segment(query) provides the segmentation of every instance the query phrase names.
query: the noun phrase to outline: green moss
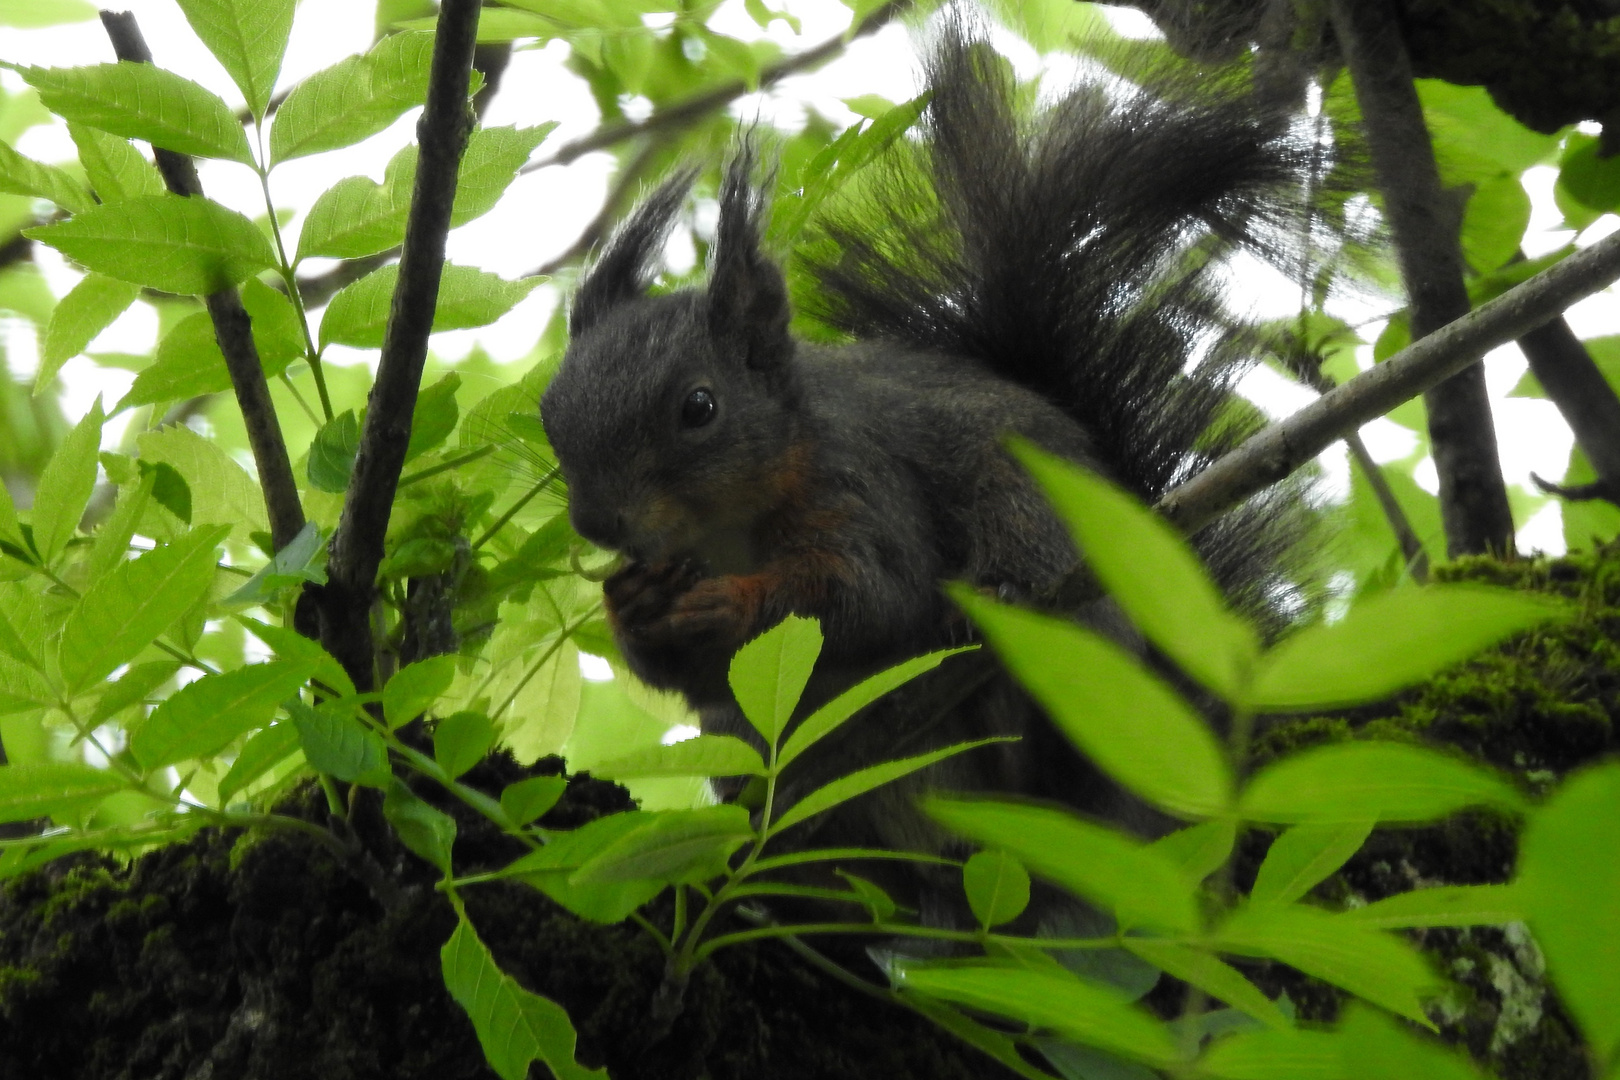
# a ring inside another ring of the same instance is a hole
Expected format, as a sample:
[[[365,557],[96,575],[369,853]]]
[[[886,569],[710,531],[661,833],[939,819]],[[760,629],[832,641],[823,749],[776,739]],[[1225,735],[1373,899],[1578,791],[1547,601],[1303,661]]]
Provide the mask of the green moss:
[[[1341,714],[1276,720],[1257,739],[1256,760],[1261,763],[1313,745],[1352,739],[1386,739],[1413,742],[1461,754],[1507,772],[1534,794],[1546,793],[1568,772],[1620,747],[1620,547],[1619,543],[1563,558],[1517,560],[1465,559],[1436,571],[1440,581],[1478,583],[1557,596],[1571,603],[1574,618],[1521,635],[1387,702]],[[1546,983],[1540,954],[1522,925],[1422,931],[1412,935],[1453,983],[1431,1014],[1450,1040],[1463,1044],[1503,1080],[1578,1080],[1591,1072],[1576,1031]],[[1423,828],[1379,829],[1343,871],[1316,888],[1315,899],[1334,907],[1370,902],[1406,890],[1437,885],[1497,883],[1510,878],[1517,853],[1517,821],[1503,814],[1476,810]],[[1261,980],[1299,1000],[1306,1017],[1330,1018],[1343,996],[1274,969]],[[1246,837],[1237,880],[1249,882],[1270,841],[1265,834]]]

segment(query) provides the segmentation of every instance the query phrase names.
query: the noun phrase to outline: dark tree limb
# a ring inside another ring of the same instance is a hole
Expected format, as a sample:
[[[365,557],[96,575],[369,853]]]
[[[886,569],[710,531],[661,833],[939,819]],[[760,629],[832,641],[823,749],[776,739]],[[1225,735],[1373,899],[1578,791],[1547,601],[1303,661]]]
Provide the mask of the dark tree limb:
[[[266,503],[274,547],[279,550],[296,537],[305,523],[290,460],[258,352],[251,335],[250,318],[243,308],[238,290],[233,285],[204,297],[243,418]],[[99,14],[119,60],[152,63],[151,55],[132,13],[102,10]],[[191,157],[154,146],[154,158],[169,191],[184,198],[203,194]]]
[[[1477,357],[1540,326],[1577,301],[1599,291],[1620,276],[1620,233],[1575,253],[1336,388],[1288,418],[1267,426],[1252,438],[1164,496],[1157,506],[1188,533],[1194,532],[1250,496],[1279,481],[1345,435],[1476,362]]]
[[[1352,78],[1410,306],[1412,338],[1419,340],[1469,311],[1460,247],[1460,215],[1457,203],[1442,186],[1397,17],[1391,0],[1331,0],[1331,21]],[[1440,502],[1450,555],[1514,551],[1514,529],[1501,470],[1482,364],[1465,368],[1424,395],[1440,486]]]
[[[417,127],[419,159],[399,269],[377,375],[369,396],[367,414],[337,531],[333,537],[327,569],[328,583],[318,593],[321,644],[342,664],[362,693],[376,686],[370,613],[392,504],[406,451],[437,300],[461,157],[474,123],[467,101],[480,0],[445,0],[440,9],[425,108]]]
[[[1571,499],[1603,498],[1620,504],[1620,401],[1580,340],[1562,317],[1557,317],[1517,339],[1532,371],[1571,429],[1578,444],[1599,477],[1597,483],[1567,490],[1532,477],[1541,489]]]
[[[751,86],[740,80],[731,81],[656,111],[644,120],[610,123],[564,145],[550,155],[524,166],[520,172],[526,174],[550,166],[567,164],[588,153],[606,148],[636,137],[681,128],[720,109],[747,93],[768,87],[789,76],[811,70],[841,53],[849,43],[886,25],[910,5],[911,0],[892,0],[871,13],[854,31],[835,35],[806,51],[776,62],[761,69],[756,85]]]

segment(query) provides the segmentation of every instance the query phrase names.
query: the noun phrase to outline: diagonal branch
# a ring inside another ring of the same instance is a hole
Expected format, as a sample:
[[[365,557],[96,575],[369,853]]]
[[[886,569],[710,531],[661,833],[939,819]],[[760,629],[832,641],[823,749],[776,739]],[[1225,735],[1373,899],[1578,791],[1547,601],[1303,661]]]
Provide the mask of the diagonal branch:
[[[813,69],[838,55],[853,41],[874,32],[891,21],[910,5],[911,0],[891,0],[870,14],[855,29],[831,37],[810,49],[762,68],[754,85],[735,80],[658,110],[644,120],[610,123],[564,145],[548,156],[524,166],[520,173],[525,174],[550,166],[567,164],[588,153],[606,148],[636,137],[682,127],[725,106],[752,91],[766,88],[789,76]]]
[[[320,641],[343,665],[361,692],[375,687],[373,636],[369,617],[391,509],[408,442],[438,294],[461,157],[474,122],[467,100],[480,0],[446,0],[440,9],[425,108],[417,126],[419,157],[412,202],[376,380],[370,392],[365,423],[327,567],[328,584],[319,590]]]
[[[1616,234],[1570,256],[1450,324],[1418,340],[1389,359],[1350,380],[1288,418],[1268,426],[1235,450],[1166,494],[1157,505],[1161,512],[1191,534],[1250,496],[1279,481],[1345,435],[1471,365],[1481,355],[1547,322],[1575,302],[1601,290],[1620,276],[1620,234]]]
[[[233,285],[204,297],[244,421],[266,503],[274,548],[279,550],[296,537],[305,521],[288,453],[251,330],[251,322]],[[99,15],[119,60],[152,63],[151,55],[132,13],[102,10]],[[154,146],[154,158],[170,192],[183,197],[201,196],[202,192],[194,164],[189,156]]]

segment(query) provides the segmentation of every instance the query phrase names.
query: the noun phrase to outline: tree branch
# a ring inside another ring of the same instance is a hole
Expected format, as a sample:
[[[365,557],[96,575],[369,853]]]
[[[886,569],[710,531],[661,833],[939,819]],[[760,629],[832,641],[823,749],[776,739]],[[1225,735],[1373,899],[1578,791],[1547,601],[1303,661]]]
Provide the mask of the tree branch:
[[[1620,493],[1620,400],[1564,318],[1559,316],[1521,336],[1518,341],[1532,372],[1571,428],[1577,442],[1600,479],[1592,486],[1600,496],[1614,500]],[[1572,497],[1567,491],[1537,481],[1542,488]]]
[[[372,630],[369,617],[392,504],[410,436],[411,424],[434,315],[461,158],[474,122],[467,100],[480,4],[478,0],[445,0],[440,9],[425,108],[417,127],[419,157],[410,212],[377,375],[368,400],[366,420],[327,566],[328,582],[319,592],[321,642],[343,665],[362,693],[375,685]]]
[[[550,166],[567,164],[588,153],[608,147],[638,136],[682,127],[724,106],[751,91],[766,88],[789,76],[813,69],[841,53],[851,42],[884,26],[910,5],[911,0],[892,0],[871,13],[855,30],[831,37],[811,49],[762,68],[756,85],[751,86],[741,80],[721,84],[713,89],[660,109],[642,121],[627,121],[605,124],[588,134],[563,145],[551,155],[523,166],[519,174],[527,174]]]
[[[298,535],[305,522],[288,453],[251,330],[251,324],[236,287],[228,287],[204,297],[244,421],[266,503],[274,546],[278,551]],[[151,55],[132,13],[101,10],[100,17],[119,60],[152,63]],[[194,164],[189,156],[154,146],[154,158],[170,192],[183,197],[203,195]]]
[[[1460,248],[1460,206],[1442,186],[1397,16],[1390,0],[1331,0],[1331,21],[1352,79],[1411,308],[1411,335],[1416,340],[1457,319],[1469,309]],[[1514,550],[1514,529],[1501,469],[1482,365],[1466,367],[1424,396],[1440,487],[1440,501],[1450,555]]]
[[[1287,419],[1269,425],[1235,450],[1163,496],[1157,507],[1190,534],[1250,496],[1285,477],[1343,436],[1462,370],[1485,352],[1515,339],[1552,318],[1578,300],[1598,292],[1620,276],[1620,234],[1616,234],[1570,256],[1326,394]]]

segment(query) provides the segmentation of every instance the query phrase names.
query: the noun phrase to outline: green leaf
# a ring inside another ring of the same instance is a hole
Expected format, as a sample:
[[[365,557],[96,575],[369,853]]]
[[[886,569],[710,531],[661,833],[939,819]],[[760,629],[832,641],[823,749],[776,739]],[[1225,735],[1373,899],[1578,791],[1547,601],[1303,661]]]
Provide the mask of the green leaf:
[[[267,726],[282,701],[294,695],[310,676],[311,665],[294,661],[278,660],[202,677],[164,700],[130,736],[129,746],[131,754],[146,772],[185,760],[213,755],[245,732]]]
[[[1211,935],[1210,944],[1221,951],[1276,959],[1430,1028],[1434,1027],[1421,1008],[1420,997],[1434,991],[1440,983],[1421,954],[1399,937],[1302,905],[1279,906],[1267,905],[1241,908]]]
[[[0,716],[47,708],[57,703],[59,695],[45,675],[33,666],[18,661],[9,656],[0,656]]]
[[[627,812],[608,815],[572,831],[554,835],[543,849],[523,858],[508,868],[512,875],[539,890],[577,916],[601,923],[619,923],[663,890],[666,884],[655,880],[585,883],[572,881],[573,872],[598,852],[645,826],[651,815],[643,812]]]
[[[771,747],[777,745],[807,684],[824,641],[819,625],[815,620],[790,615],[777,625],[744,645],[732,659],[729,670],[730,685],[743,714]]]
[[[205,438],[183,425],[172,425],[159,431],[142,433],[138,439],[142,463],[167,464],[184,477],[191,490],[193,519],[199,523],[230,523],[234,537],[245,540],[252,531],[269,529],[262,491],[255,480],[230,456],[217,440]]]
[[[139,405],[181,400],[232,389],[231,378],[216,337],[210,314],[199,311],[176,324],[159,343],[154,364],[138,373],[129,392],[120,401],[115,412]],[[251,319],[251,333],[267,380],[280,376],[293,360],[303,359],[305,349],[300,321],[287,296],[251,277],[242,288],[243,305]]]
[[[1249,821],[1289,824],[1299,823],[1422,822],[1434,820],[1471,806],[1488,805],[1511,811],[1523,810],[1524,799],[1510,784],[1479,767],[1444,754],[1412,745],[1386,742],[1359,741],[1315,748],[1282,759],[1261,770],[1247,785],[1239,799],[1239,815]]]
[[[193,30],[229,74],[243,94],[254,117],[263,120],[288,42],[296,0],[177,0]]]
[[[1011,852],[1031,871],[1106,909],[1119,912],[1121,924],[1150,926],[1176,932],[1192,933],[1198,925],[1193,888],[1172,861],[1126,834],[1051,808],[986,800],[961,800],[930,797],[922,803],[926,812],[943,825],[982,844]]]
[[[1335,872],[1360,848],[1372,831],[1372,821],[1351,822],[1310,823],[1293,826],[1280,834],[1272,844],[1260,868],[1249,899],[1256,904],[1289,904],[1303,897],[1310,889]]]
[[[28,29],[85,21],[96,17],[95,5],[78,0],[0,0],[0,25]]]
[[[82,124],[71,122],[66,126],[77,148],[80,161],[100,202],[105,204],[131,198],[164,194],[166,189],[160,173],[128,140]]]
[[[445,263],[441,277],[432,330],[436,332],[479,327],[496,321],[545,280],[536,276],[513,282],[474,268]],[[336,343],[367,349],[382,346],[391,300],[398,277],[398,265],[390,263],[340,290],[332,299],[321,319],[320,346]]]
[[[277,723],[256,733],[247,740],[227,773],[219,783],[219,797],[221,805],[228,805],[232,796],[246,788],[300,748],[299,734],[295,724]]]
[[[1517,254],[1531,215],[1531,200],[1516,175],[1505,175],[1476,183],[1466,205],[1461,232],[1462,251],[1469,266],[1477,272],[1488,272],[1505,264]]]
[[[405,111],[424,102],[433,42],[433,34],[409,32],[387,36],[364,55],[351,56],[301,82],[278,108],[270,134],[271,157],[276,164],[301,156],[351,145],[385,129]]]
[[[461,162],[451,220],[453,228],[482,216],[495,206],[534,151],[557,126],[558,121],[549,121],[535,126],[522,128],[507,126],[480,129],[472,133]],[[484,16],[491,14],[493,9],[485,9]]]
[[[1451,186],[1476,182],[1505,173],[1517,174],[1548,159],[1557,150],[1558,136],[1533,132],[1495,105],[1488,91],[1483,86],[1462,86],[1435,79],[1413,80],[1422,104],[1444,184]]]
[[[35,385],[36,395],[46,388],[55,377],[64,362],[82,353],[92,340],[123,313],[139,296],[140,286],[92,272],[85,276],[55,307],[45,333]]]
[[[330,703],[314,708],[292,699],[285,706],[310,767],[345,782],[384,788],[390,783],[392,773],[385,744],[379,735],[365,726],[341,704]]]
[[[908,968],[900,976],[899,987],[976,1009],[1006,1016],[1127,1058],[1167,1067],[1180,1059],[1177,1043],[1167,1027],[1143,1009],[1120,999],[1118,992],[1073,978],[1039,972],[992,968]]]
[[[101,206],[63,222],[26,230],[25,235],[60,251],[94,271],[159,290],[186,295],[204,295],[235,284],[254,273],[275,265],[275,256],[265,235],[244,216],[200,196],[190,198],[165,195],[129,199]]]
[[[1236,824],[1230,817],[1202,822],[1166,835],[1148,846],[1179,867],[1186,880],[1195,887],[1228,860],[1236,841]]]
[[[737,737],[719,735],[702,735],[671,744],[652,747],[591,767],[593,775],[615,780],[665,776],[694,776],[717,777],[766,774],[766,768],[758,752]]]
[[[835,780],[810,792],[780,815],[770,826],[770,833],[774,835],[806,819],[952,756],[987,745],[1017,740],[1012,737],[994,737],[955,744],[937,750],[864,768]]]
[[[1221,594],[1184,539],[1167,521],[1109,482],[1080,467],[1018,440],[1010,448],[1038,481],[1071,532],[1089,568],[1142,632],[1191,676],[1229,701],[1239,701],[1247,670],[1259,649],[1253,628],[1229,611]]]
[[[92,584],[68,615],[58,648],[58,665],[69,693],[81,692],[129,660],[194,607],[210,588],[216,569],[216,549],[230,530],[224,526],[198,527],[176,541],[123,563]]]
[[[1187,816],[1215,816],[1232,804],[1232,776],[1215,735],[1183,698],[1115,644],[1089,630],[1066,621],[991,601],[964,587],[954,587],[950,595],[984,632],[995,652],[1077,746],[1124,786],[1165,809]]]
[[[873,922],[882,923],[892,918],[898,909],[897,905],[887,892],[873,882],[841,869],[836,869],[835,873],[845,880],[860,903],[865,906]]]
[[[1217,1041],[1198,1062],[1199,1073],[1222,1080],[1361,1080],[1346,1070],[1343,1060],[1343,1038],[1336,1033],[1305,1029],[1266,1029],[1240,1032]]]
[[[1485,1075],[1473,1066],[1466,1056],[1429,1038],[1422,1037],[1388,1017],[1352,1003],[1345,1011],[1339,1027],[1345,1072],[1355,1080],[1408,1080],[1419,1076],[1426,1080],[1485,1080]]]
[[[1506,637],[1572,614],[1566,605],[1532,594],[1462,585],[1399,588],[1359,600],[1338,623],[1319,623],[1289,637],[1259,660],[1248,704],[1261,711],[1300,711],[1352,705],[1378,700],[1462,661]]]
[[[281,588],[301,585],[306,581],[324,584],[326,580],[324,569],[314,563],[327,544],[315,522],[307,521],[296,536],[238,589],[222,602],[227,605],[259,604],[273,599]],[[354,689],[346,673],[334,659],[318,668],[316,677],[327,685],[347,694],[354,694]],[[265,638],[267,644],[279,649],[273,640]],[[309,641],[300,635],[292,634],[299,641]]]
[[[555,805],[567,789],[567,778],[563,776],[540,776],[518,781],[502,789],[499,801],[502,809],[513,824],[521,827],[541,817]]]
[[[439,720],[433,732],[434,758],[450,778],[457,778],[484,759],[494,745],[498,734],[493,722],[483,712],[459,711]]]
[[[317,642],[289,628],[274,626],[246,616],[238,615],[236,621],[270,647],[278,658],[308,662],[313,665],[312,679],[343,696],[353,696],[356,692],[351,681],[339,662],[334,658]],[[318,535],[318,529],[310,522],[294,541],[283,549],[283,554],[308,536]]]
[[[1524,890],[1514,885],[1480,885],[1476,886],[1438,886],[1397,894],[1365,906],[1349,909],[1338,917],[1360,924],[1381,929],[1394,929],[1506,924],[1525,920],[1527,907]]]
[[[778,773],[812,745],[835,730],[859,711],[891,691],[938,666],[947,657],[976,649],[976,645],[938,651],[908,660],[872,675],[840,694],[799,723],[783,743],[777,757],[776,766]]]
[[[755,836],[746,809],[731,803],[691,810],[674,810],[646,814],[642,826],[610,843],[583,862],[570,879],[571,884],[586,885],[632,881],[689,882],[701,883],[725,874],[730,855]]]
[[[448,689],[455,673],[456,656],[452,655],[440,655],[417,661],[395,672],[384,687],[382,700],[386,719],[391,729],[398,728],[430,709]]]
[[[299,239],[298,260],[311,257],[359,258],[389,250],[403,242],[417,162],[417,147],[409,144],[389,160],[381,185],[364,176],[347,177],[319,196],[306,217]],[[491,210],[535,148],[556,125],[552,121],[532,128],[500,127],[473,131],[462,159],[451,220],[452,227],[459,226]]]
[[[451,854],[456,832],[455,820],[426,803],[396,777],[388,782],[383,804],[384,816],[394,828],[402,843],[411,851],[449,875],[451,871]]]
[[[1277,1006],[1239,971],[1207,951],[1173,941],[1127,935],[1121,943],[1134,954],[1177,979],[1197,987],[1217,999],[1273,1028],[1287,1028],[1291,1023]]]
[[[192,499],[189,485],[185,478],[173,467],[163,462],[154,463],[139,461],[142,477],[148,474],[152,476],[153,482],[150,492],[151,498],[161,506],[170,511],[177,519],[188,525],[192,523]]]
[[[297,260],[313,257],[360,258],[389,250],[402,242],[412,194],[417,152],[413,144],[397,152],[388,162],[381,185],[364,176],[349,176],[321,194],[309,210],[300,233]]]
[[[449,372],[434,384],[419,391],[413,413],[412,425],[405,460],[408,462],[439,445],[454,432],[459,416],[455,395],[461,384],[461,376],[455,372]]]
[[[6,485],[0,481],[0,540],[25,553],[29,545],[23,536],[17,516],[16,508]]]
[[[345,410],[322,425],[310,447],[307,458],[306,473],[310,484],[318,490],[339,494],[346,491],[359,446],[360,426],[353,410]]]
[[[488,1062],[502,1080],[526,1080],[531,1061],[541,1061],[558,1080],[609,1080],[606,1070],[581,1068],[574,1059],[577,1036],[564,1010],[554,1002],[529,992],[497,967],[489,950],[478,938],[470,923],[462,919],[440,953],[446,988],[471,1019]]]
[[[1012,856],[1001,850],[975,852],[963,866],[963,884],[971,911],[985,930],[1010,921],[1022,914],[1029,902],[1030,880],[1023,866]]]
[[[68,121],[88,125],[117,136],[145,140],[154,146],[198,157],[228,159],[251,165],[253,161],[243,126],[221,98],[191,81],[150,63],[121,62],[69,68],[17,68],[23,78],[38,90],[42,104]]]
[[[178,661],[166,660],[134,665],[117,680],[106,685],[94,708],[84,720],[92,728],[130,707],[147,699],[159,687],[175,675],[180,666]]]
[[[1596,1060],[1612,1062],[1620,1051],[1620,921],[1613,917],[1615,898],[1620,895],[1620,764],[1610,763],[1583,771],[1565,782],[1547,803],[1532,815],[1520,844],[1519,885],[1531,928],[1545,955],[1560,997],[1586,1036]]]
[[[40,475],[32,514],[33,544],[43,563],[48,566],[58,558],[75,532],[94,488],[104,418],[99,395],[90,410],[64,439]]]
[[[1558,182],[1560,189],[1590,210],[1601,213],[1620,208],[1620,162],[1604,154],[1601,140],[1585,133],[1571,133],[1562,158]]]
[[[0,140],[0,191],[20,195],[44,199],[71,213],[79,213],[92,207],[94,203],[89,191],[74,177],[60,168],[36,161],[21,154],[5,141]]]
[[[31,764],[0,764],[0,822],[24,821],[39,817],[67,815],[83,809],[124,788],[127,784],[116,773],[77,763],[42,762]]]

